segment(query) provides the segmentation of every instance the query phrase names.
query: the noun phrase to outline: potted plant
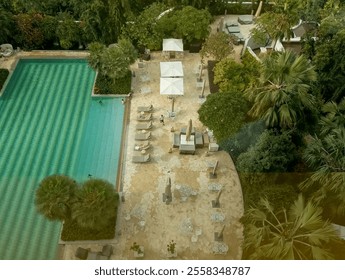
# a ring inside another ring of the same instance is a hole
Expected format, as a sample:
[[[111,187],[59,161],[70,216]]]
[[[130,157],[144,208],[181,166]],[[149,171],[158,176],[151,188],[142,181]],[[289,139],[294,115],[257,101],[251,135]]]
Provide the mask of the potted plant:
[[[170,258],[176,257],[177,256],[176,247],[176,242],[173,241],[175,240],[171,240],[170,243],[167,244],[167,250],[169,255],[167,256]]]
[[[130,248],[134,253],[134,257],[139,258],[145,257],[144,256],[144,246],[140,245],[138,245],[135,241],[132,246]]]

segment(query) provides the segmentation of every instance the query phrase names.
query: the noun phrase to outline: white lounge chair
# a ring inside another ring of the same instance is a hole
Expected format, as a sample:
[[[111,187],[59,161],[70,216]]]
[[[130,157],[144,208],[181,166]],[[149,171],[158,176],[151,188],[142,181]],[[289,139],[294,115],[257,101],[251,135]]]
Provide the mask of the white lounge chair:
[[[148,122],[142,123],[140,123],[136,125],[136,129],[139,130],[147,130],[152,128],[152,121]]]
[[[135,136],[135,140],[146,140],[150,139],[151,135],[151,132],[144,133],[140,132],[138,133],[136,133]]]
[[[149,141],[143,141],[140,143],[136,143],[134,146],[134,150],[136,151],[140,151],[149,149],[150,147],[151,146]]]
[[[144,163],[150,161],[150,154],[146,153],[147,154],[143,154],[140,152],[134,152],[134,154],[132,158],[132,162],[139,163]]]
[[[148,106],[139,106],[137,109],[138,112],[151,112],[153,110],[153,106],[152,104]]]
[[[152,113],[147,114],[143,113],[144,114],[138,114],[137,119],[139,121],[148,121],[152,120]]]

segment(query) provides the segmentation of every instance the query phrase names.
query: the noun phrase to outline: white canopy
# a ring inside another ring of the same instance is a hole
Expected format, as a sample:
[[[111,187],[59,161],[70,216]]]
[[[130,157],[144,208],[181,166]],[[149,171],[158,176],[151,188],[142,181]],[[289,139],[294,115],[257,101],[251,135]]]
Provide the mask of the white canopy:
[[[175,61],[173,62],[160,62],[160,65],[161,77],[183,77],[184,73],[183,72],[182,62],[180,61]]]
[[[184,95],[184,91],[183,78],[160,78],[160,94],[165,95]]]
[[[168,51],[183,52],[183,44],[182,39],[178,39],[171,38],[167,39],[163,39],[163,51]]]

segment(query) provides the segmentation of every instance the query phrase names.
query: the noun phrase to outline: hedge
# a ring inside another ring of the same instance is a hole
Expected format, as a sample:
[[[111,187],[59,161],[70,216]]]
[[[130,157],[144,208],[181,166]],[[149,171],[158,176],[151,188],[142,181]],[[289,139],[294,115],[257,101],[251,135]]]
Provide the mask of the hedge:
[[[125,95],[130,93],[131,89],[131,73],[132,72],[128,71],[125,77],[120,79],[113,80],[106,76],[99,74],[97,76],[95,87],[95,93],[105,95],[110,94]]]
[[[1,90],[9,74],[9,70],[7,69],[1,68],[0,71],[0,90]]]

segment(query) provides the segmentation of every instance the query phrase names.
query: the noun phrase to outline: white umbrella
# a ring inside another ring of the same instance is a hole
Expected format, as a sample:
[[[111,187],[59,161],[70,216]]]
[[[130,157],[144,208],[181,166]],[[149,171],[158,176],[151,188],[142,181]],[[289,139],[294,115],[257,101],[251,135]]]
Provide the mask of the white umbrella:
[[[183,78],[160,78],[160,94],[163,95],[175,96],[184,95],[184,91]]]
[[[183,77],[184,73],[183,72],[182,62],[180,61],[174,61],[172,62],[160,62],[160,65],[161,77]]]
[[[171,38],[167,39],[163,39],[163,51],[168,51],[183,52],[183,44],[182,39],[178,39]]]

